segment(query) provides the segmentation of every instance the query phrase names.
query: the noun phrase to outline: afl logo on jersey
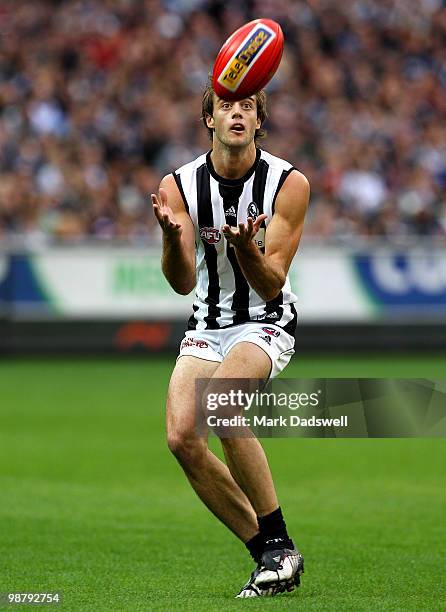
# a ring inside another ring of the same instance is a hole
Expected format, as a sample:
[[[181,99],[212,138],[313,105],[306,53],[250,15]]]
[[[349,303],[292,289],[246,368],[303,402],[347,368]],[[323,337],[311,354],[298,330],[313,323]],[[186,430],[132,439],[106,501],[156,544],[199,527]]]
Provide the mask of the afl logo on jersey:
[[[219,242],[221,238],[221,232],[215,228],[206,227],[202,227],[200,230],[200,238],[205,241],[209,244],[215,244]]]
[[[254,222],[259,214],[259,210],[256,203],[255,202],[251,202],[248,206],[247,213],[248,211],[248,217],[251,217]]]

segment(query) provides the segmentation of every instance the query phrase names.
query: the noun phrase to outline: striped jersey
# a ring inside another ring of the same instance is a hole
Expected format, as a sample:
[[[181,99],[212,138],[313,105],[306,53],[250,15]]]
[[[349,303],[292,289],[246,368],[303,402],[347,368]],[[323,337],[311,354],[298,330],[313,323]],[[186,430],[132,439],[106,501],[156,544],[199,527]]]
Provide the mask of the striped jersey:
[[[294,336],[297,321],[296,296],[292,293],[288,276],[282,290],[276,298],[266,302],[250,287],[243,274],[236,258],[235,250],[224,237],[222,229],[225,224],[236,228],[239,222],[246,223],[248,216],[255,218],[264,212],[267,216],[255,238],[258,247],[264,252],[265,230],[273,215],[276,198],[287,176],[294,169],[291,164],[258,148],[255,162],[246,175],[238,179],[229,179],[219,176],[213,167],[210,151],[178,169],[173,175],[195,228],[197,277],[196,296],[188,326],[189,330],[219,329],[245,323],[263,321],[281,326],[285,331]]]

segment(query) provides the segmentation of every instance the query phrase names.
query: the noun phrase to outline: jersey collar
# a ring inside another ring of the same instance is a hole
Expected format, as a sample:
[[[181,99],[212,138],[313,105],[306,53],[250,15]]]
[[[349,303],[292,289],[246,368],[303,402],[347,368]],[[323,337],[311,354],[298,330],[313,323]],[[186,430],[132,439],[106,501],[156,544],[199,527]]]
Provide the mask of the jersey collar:
[[[244,176],[236,179],[230,179],[223,177],[216,173],[211,160],[211,154],[212,150],[208,151],[206,155],[206,162],[207,168],[212,177],[220,183],[234,186],[239,185],[245,182],[252,176],[256,169],[260,159],[261,151],[258,147],[256,150],[256,158],[254,163],[248,171]]]

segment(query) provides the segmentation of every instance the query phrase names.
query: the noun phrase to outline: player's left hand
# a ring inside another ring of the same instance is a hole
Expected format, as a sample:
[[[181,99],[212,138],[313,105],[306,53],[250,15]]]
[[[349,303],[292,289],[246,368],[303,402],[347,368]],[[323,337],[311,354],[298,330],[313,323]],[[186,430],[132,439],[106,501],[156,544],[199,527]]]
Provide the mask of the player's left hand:
[[[223,233],[226,239],[237,249],[242,250],[248,247],[259,230],[262,222],[267,218],[267,214],[262,214],[257,217],[255,221],[249,216],[246,224],[242,223],[238,223],[238,229],[232,228],[227,224],[223,226]]]

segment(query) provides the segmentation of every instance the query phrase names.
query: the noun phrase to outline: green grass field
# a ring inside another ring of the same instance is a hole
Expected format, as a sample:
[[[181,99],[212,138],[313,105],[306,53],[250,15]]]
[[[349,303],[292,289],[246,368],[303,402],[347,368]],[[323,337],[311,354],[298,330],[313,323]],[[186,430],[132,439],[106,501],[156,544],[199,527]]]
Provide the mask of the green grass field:
[[[273,599],[235,600],[234,595],[253,569],[244,547],[200,504],[164,444],[164,400],[173,359],[152,360],[14,360],[0,363],[0,591],[63,592],[65,610],[282,610],[446,610],[445,591],[446,439],[282,439],[264,441],[289,528],[305,556],[306,570],[300,590]],[[287,377],[412,377],[443,378],[445,373],[446,356],[401,357],[390,355],[386,357],[309,357],[293,361],[286,373]]]

